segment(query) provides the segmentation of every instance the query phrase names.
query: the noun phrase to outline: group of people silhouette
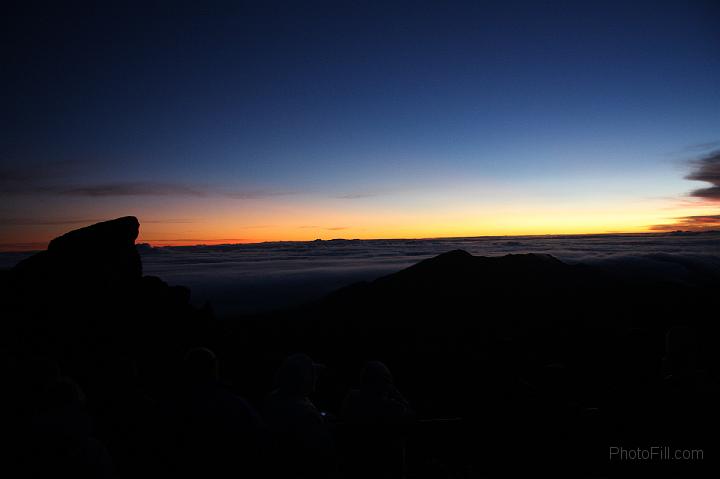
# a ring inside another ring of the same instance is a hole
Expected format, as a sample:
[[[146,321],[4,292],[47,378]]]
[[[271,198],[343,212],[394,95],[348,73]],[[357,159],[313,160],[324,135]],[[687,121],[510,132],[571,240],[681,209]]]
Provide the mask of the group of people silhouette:
[[[209,348],[194,346],[178,357],[174,385],[160,398],[154,398],[138,383],[138,366],[134,360],[119,357],[101,378],[67,378],[55,361],[42,357],[5,354],[4,365],[8,388],[3,396],[4,432],[10,446],[4,450],[17,473],[12,477],[184,477],[385,478],[425,477],[407,473],[407,444],[423,425],[430,431],[433,426],[419,415],[397,388],[391,371],[382,361],[366,361],[355,389],[350,389],[334,412],[325,411],[315,405],[316,387],[326,367],[302,353],[290,354],[280,363],[263,400],[250,401],[237,394],[238,388],[221,380],[221,359]],[[685,448],[701,444],[717,422],[713,401],[720,397],[716,383],[708,375],[697,352],[697,339],[691,329],[676,326],[666,333],[664,349],[656,356],[645,331],[629,330],[615,354],[623,369],[607,383],[612,385],[601,408],[587,407],[592,400],[583,397],[581,380],[571,366],[556,361],[537,366],[531,376],[513,377],[513,344],[506,344],[495,368],[497,375],[475,378],[482,390],[467,396],[450,398],[464,412],[470,433],[449,446],[457,455],[473,456],[472,471],[499,470],[509,474],[531,468],[554,471],[557,476],[571,477],[575,472],[638,468],[637,464],[609,464],[606,457],[608,446],[661,443]],[[687,465],[668,463],[642,466],[648,471],[687,471]],[[434,472],[427,477],[454,477]]]
[[[382,427],[411,421],[415,414],[395,385],[390,370],[380,361],[366,363],[359,388],[348,393],[339,417],[319,410],[312,401],[320,369],[325,368],[303,353],[292,354],[283,361],[275,375],[272,390],[257,409],[221,380],[218,356],[209,348],[193,347],[182,358],[179,382],[171,399],[155,402],[133,383],[132,361],[122,372],[115,370],[106,384],[93,386],[98,392],[98,398],[87,397],[76,381],[63,375],[55,361],[36,357],[28,358],[21,364],[6,364],[14,386],[5,406],[7,431],[13,431],[12,462],[19,477],[163,477],[168,473],[175,477],[337,477],[341,469],[337,427],[380,426],[373,438],[365,433],[365,457],[355,457],[361,464],[352,470],[375,468],[376,477],[402,473],[402,444],[382,437]],[[354,448],[363,446],[355,441]]]

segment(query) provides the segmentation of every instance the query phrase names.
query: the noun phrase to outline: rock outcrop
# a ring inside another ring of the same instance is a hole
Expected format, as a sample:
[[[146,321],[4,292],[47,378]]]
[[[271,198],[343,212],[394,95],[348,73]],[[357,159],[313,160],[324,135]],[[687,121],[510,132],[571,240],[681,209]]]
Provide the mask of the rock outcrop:
[[[182,286],[170,286],[157,277],[143,276],[141,258],[134,244],[139,232],[139,220],[132,215],[74,230],[52,240],[47,249],[20,262],[7,275],[1,304],[8,316],[3,325],[6,334],[34,354],[56,358],[80,376],[87,375],[102,362],[99,358],[130,354],[137,358],[157,362],[195,338],[201,338],[210,316],[190,305],[190,291]]]
[[[48,249],[24,260],[13,268],[13,275],[27,288],[47,287],[63,291],[67,289],[81,286],[95,290],[105,286],[124,287],[139,280],[142,275],[142,263],[134,244],[139,232],[139,222],[136,217],[128,216],[99,223],[72,231],[54,239],[48,244]]]

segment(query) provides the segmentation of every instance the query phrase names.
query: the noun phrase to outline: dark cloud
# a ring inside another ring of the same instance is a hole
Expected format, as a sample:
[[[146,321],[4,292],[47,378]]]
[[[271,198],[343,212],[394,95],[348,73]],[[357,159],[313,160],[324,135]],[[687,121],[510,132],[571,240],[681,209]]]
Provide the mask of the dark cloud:
[[[19,242],[17,243],[0,243],[0,251],[4,251],[0,255],[0,269],[12,267],[21,260],[30,255],[30,253],[16,253],[19,252],[32,252],[42,250],[46,248],[48,244],[47,242]]]
[[[234,199],[256,199],[280,196],[284,196],[298,194],[294,191],[268,190],[250,190],[246,191],[220,191],[218,195]]]
[[[708,183],[712,186],[693,190],[689,195],[696,202],[702,200],[705,205],[720,204],[720,150],[714,150],[706,155],[691,161],[692,171],[684,178]],[[669,231],[678,230],[695,231],[716,230],[720,229],[720,215],[693,215],[695,216],[677,217],[673,223],[655,225],[649,228],[654,231]],[[718,142],[699,145],[695,145],[696,148],[717,146]]]
[[[69,225],[86,224],[88,225],[99,222],[104,221],[104,219],[43,219],[21,218],[0,218],[0,223],[11,226],[56,226]]]
[[[711,141],[713,142],[708,142],[691,145],[685,148],[685,151],[690,152],[702,152],[715,149],[720,147],[720,141]]]
[[[35,179],[34,173],[28,170],[23,170],[12,168],[2,168],[0,171],[0,183],[4,186],[7,184],[19,182],[23,182]]]
[[[655,225],[649,228],[654,231],[672,231],[676,230],[693,231],[720,230],[720,215],[697,215],[675,218],[677,222],[670,224]]]
[[[694,170],[685,177],[690,180],[706,182],[713,186],[697,189],[691,192],[691,196],[707,199],[716,200],[720,201],[720,150],[716,150],[699,159],[693,161]]]
[[[207,196],[206,192],[192,187],[180,184],[145,182],[130,182],[126,183],[108,183],[84,186],[60,187],[39,187],[39,191],[47,190],[50,193],[65,196],[90,197],[144,196],[180,196],[203,197]]]
[[[694,190],[692,193],[693,196],[720,201],[720,186],[711,187]]]
[[[60,178],[68,177],[66,176],[75,169],[77,163],[71,162],[57,162],[44,165],[32,164],[22,164],[15,166],[0,166],[0,195],[11,195],[33,193],[38,193],[37,189],[44,185],[53,185]]]
[[[242,200],[247,200],[286,195],[297,194],[291,191],[264,190],[260,189],[248,190],[230,190],[213,187],[201,186],[196,186],[180,183],[150,182],[146,181],[114,182],[78,185],[64,185],[45,181],[41,178],[25,176],[19,171],[9,173],[0,183],[0,194],[11,195],[38,195],[80,197],[94,198],[111,197],[146,196],[177,196],[201,198],[206,197],[223,197]]]
[[[9,226],[62,226],[77,225],[84,226],[108,220],[105,218],[66,219],[34,218],[1,217],[0,223]],[[195,223],[196,221],[188,219],[143,219],[142,224],[186,224]]]
[[[125,181],[90,183],[78,183],[71,178],[77,177],[78,168],[82,165],[78,162],[55,162],[44,165],[31,165],[8,167],[0,167],[0,195],[33,195],[99,198],[106,197],[157,196],[210,197],[222,197],[241,200],[248,200],[297,194],[295,191],[266,189],[235,190],[211,185],[198,185],[179,182],[145,181]]]

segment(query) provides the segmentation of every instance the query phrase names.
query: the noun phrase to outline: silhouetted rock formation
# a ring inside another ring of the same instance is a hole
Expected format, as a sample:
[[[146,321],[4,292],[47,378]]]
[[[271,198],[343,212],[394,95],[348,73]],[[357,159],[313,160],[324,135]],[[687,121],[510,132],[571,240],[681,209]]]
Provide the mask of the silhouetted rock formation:
[[[190,305],[190,291],[182,286],[171,287],[157,277],[142,276],[142,264],[134,243],[139,231],[138,218],[130,216],[96,224],[67,233],[51,241],[47,249],[20,262],[8,274],[3,303],[10,319],[4,325],[25,347],[37,354],[60,358],[76,367],[75,375],[81,377],[99,364],[98,359],[129,351],[146,356],[157,356],[174,348],[183,348],[194,338],[201,340],[203,328],[210,323],[205,316]]]
[[[54,239],[49,244],[47,250],[34,255],[20,262],[12,271],[22,288],[43,287],[71,287],[76,288],[81,285],[97,289],[102,285],[115,286],[123,286],[142,277],[142,263],[134,244],[139,232],[139,222],[136,217],[129,216],[96,224],[72,231]]]

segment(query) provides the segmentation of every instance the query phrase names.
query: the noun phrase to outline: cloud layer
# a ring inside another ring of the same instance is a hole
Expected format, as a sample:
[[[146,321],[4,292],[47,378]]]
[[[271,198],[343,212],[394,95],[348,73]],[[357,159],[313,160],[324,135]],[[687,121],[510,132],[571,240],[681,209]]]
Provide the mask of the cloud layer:
[[[454,249],[463,249],[473,254],[494,256],[512,253],[544,253],[551,254],[568,263],[586,263],[633,278],[655,277],[675,281],[684,281],[700,271],[720,278],[720,232],[684,233],[503,237],[408,240],[342,240],[154,248],[147,245],[139,245],[145,274],[156,275],[171,283],[190,287],[197,305],[209,299],[221,317],[296,305],[317,299],[338,288],[358,281],[369,280],[398,271],[421,260]],[[0,253],[0,267],[9,267],[28,255],[15,253]]]
[[[152,248],[144,245],[141,249],[146,274],[156,275],[171,283],[190,286],[196,301],[211,300],[219,314],[224,315],[261,311],[273,308],[293,305],[319,298],[335,289],[358,281],[369,280],[398,271],[421,260],[454,249],[464,249],[476,255],[499,255],[531,252],[552,254],[566,262],[593,264],[632,276],[660,275],[670,280],[682,280],[694,267],[708,270],[720,276],[720,233],[698,233],[694,234],[652,234],[503,237],[413,240],[339,240],[316,242],[288,242],[234,245]]]

